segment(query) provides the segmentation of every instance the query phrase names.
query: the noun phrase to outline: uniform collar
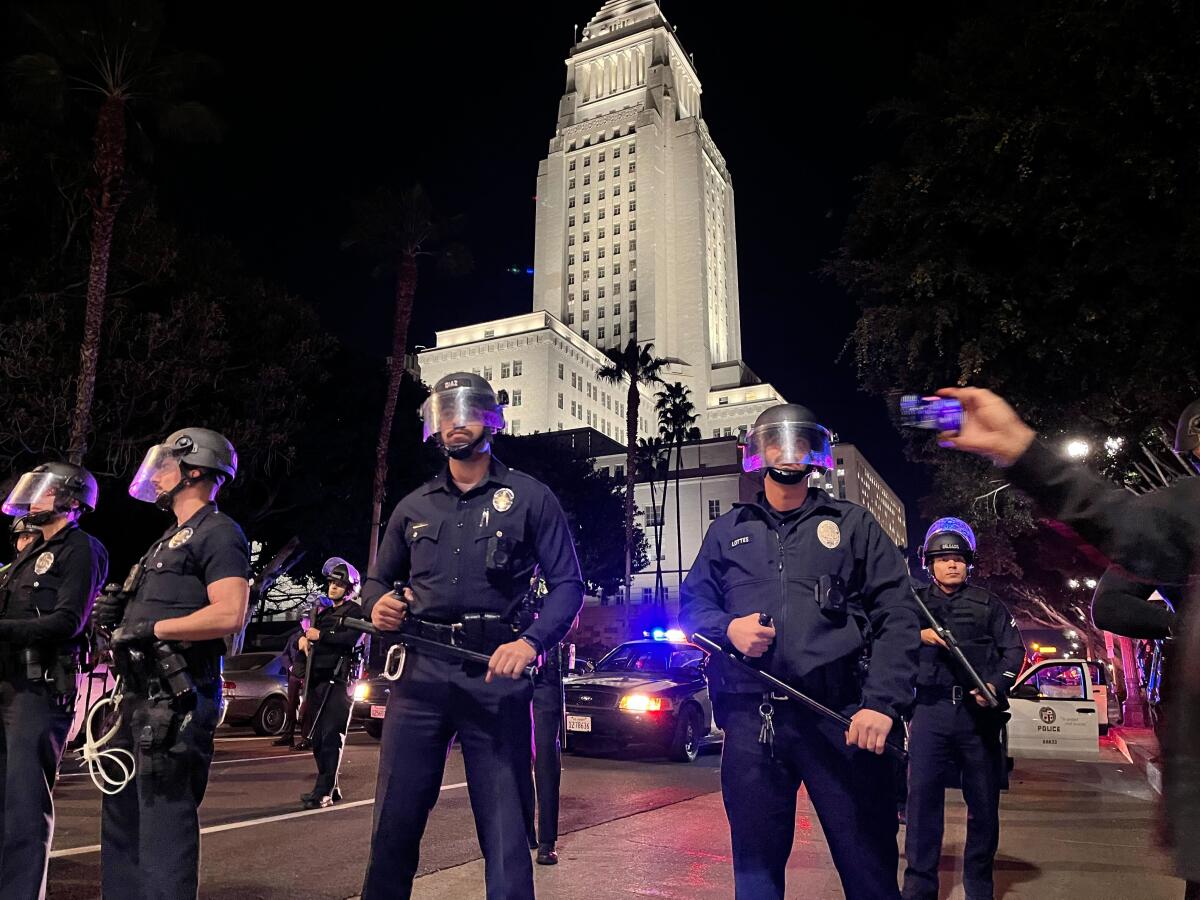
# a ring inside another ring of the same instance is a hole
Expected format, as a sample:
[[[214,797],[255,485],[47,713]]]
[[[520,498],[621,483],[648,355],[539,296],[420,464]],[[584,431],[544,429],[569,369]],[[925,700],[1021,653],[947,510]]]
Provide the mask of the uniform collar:
[[[784,513],[774,510],[766,500],[765,491],[759,491],[754,501],[734,503],[734,507],[743,507],[753,510],[769,521],[794,518],[799,519],[806,518],[818,512],[840,517],[842,510],[823,489],[809,486],[807,500],[799,507]]]
[[[493,482],[499,485],[508,485],[510,481],[510,474],[511,470],[493,455],[490,460],[487,473],[481,482],[474,487],[470,493],[479,492]],[[423,490],[424,495],[440,491],[456,496],[462,493],[453,482],[450,475],[448,462],[440,474],[429,482]]]
[[[179,532],[186,528],[196,528],[205,521],[208,517],[218,513],[216,502],[211,502],[206,504],[202,507],[187,520],[182,523],[174,525],[166,531],[164,536]]]
[[[78,529],[78,522],[68,524],[48,540],[42,540],[21,555],[13,559],[7,567],[6,571],[13,572],[27,561],[36,559],[43,553],[65,542],[70,536],[72,532]]]

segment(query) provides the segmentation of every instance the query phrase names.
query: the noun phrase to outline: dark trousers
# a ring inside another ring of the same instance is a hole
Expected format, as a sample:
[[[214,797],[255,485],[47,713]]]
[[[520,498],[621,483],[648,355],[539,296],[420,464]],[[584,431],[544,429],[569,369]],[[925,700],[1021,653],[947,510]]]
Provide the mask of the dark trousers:
[[[52,793],[73,713],[58,706],[44,685],[15,684],[4,680],[0,685],[0,803],[3,809],[3,830],[0,836],[0,897],[20,900],[45,897],[48,856],[53,835],[54,811]]]
[[[294,739],[297,725],[296,715],[300,705],[303,689],[303,678],[289,672],[288,679],[288,693],[286,719],[280,736]],[[302,735],[306,733],[301,725]]]
[[[530,707],[532,687],[528,679],[484,681],[485,668],[474,664],[453,663],[411,651],[402,678],[392,686],[383,727],[370,859],[361,900],[392,900],[409,897],[418,865],[420,842],[430,811],[437,801],[451,740],[456,736],[463,752],[468,789],[479,842],[484,855],[487,900],[528,900],[534,896],[532,868],[522,802],[522,784],[530,781]]]
[[[313,715],[317,716],[313,733],[313,753],[318,772],[313,792],[319,797],[331,794],[336,785],[352,708],[352,702],[345,683],[336,681],[331,684],[327,678],[321,682],[314,673],[314,689],[312,695]]]
[[[534,685],[532,704],[534,765],[534,781],[536,792],[537,828],[533,828],[533,797],[529,798],[527,817],[530,843],[553,848],[558,838],[560,786],[561,775],[562,681],[557,679],[548,678]]]
[[[847,748],[842,730],[789,701],[773,701],[775,734],[772,750],[759,742],[762,720],[759,714],[760,695],[713,697],[719,705],[718,719],[725,731],[721,768],[722,791],[731,833],[736,896],[740,900],[781,900],[785,895],[785,867],[793,845],[798,791],[803,784],[820,821],[847,900],[896,900],[899,895],[896,877],[898,854],[896,839],[898,824],[893,793],[893,767],[889,758]]]
[[[180,900],[197,897],[200,848],[198,809],[205,793],[213,754],[213,738],[219,712],[219,686],[211,683],[197,691],[196,704],[189,717],[172,712],[167,702],[126,693],[120,707],[120,727],[110,747],[126,749],[134,753],[136,770],[134,779],[118,793],[102,797],[101,852],[103,897],[108,898],[137,898],[141,900]],[[161,739],[149,740],[156,733]]]
[[[993,896],[993,863],[999,840],[999,809],[1001,760],[1000,719],[994,714],[975,709],[972,697],[958,704],[948,699],[916,705],[910,729],[910,761],[905,850],[907,861],[903,892],[904,900],[936,900],[939,894],[938,872],[944,829],[945,774],[952,763],[957,763],[962,775],[962,791],[968,812],[963,881],[967,900],[990,900]]]

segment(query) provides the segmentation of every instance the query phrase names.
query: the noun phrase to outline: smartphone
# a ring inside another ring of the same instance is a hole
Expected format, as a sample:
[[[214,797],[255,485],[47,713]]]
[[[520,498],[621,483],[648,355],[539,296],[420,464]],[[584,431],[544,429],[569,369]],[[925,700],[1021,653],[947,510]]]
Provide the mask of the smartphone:
[[[915,394],[901,396],[900,403],[900,412],[901,424],[905,427],[958,433],[961,429],[964,418],[963,408],[959,401],[948,398],[923,398]]]

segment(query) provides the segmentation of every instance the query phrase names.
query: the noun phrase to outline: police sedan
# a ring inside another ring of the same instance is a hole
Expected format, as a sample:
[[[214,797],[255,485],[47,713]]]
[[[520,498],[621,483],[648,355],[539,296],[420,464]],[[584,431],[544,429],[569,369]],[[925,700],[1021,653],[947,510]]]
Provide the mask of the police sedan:
[[[685,641],[682,632],[673,630],[669,632],[655,631],[648,639],[625,642],[608,653],[589,674],[567,677],[564,682],[566,709],[566,746],[573,751],[585,751],[602,745],[613,746],[646,745],[665,752],[673,761],[693,762],[704,745],[722,740],[722,733],[715,728],[704,668],[707,652]]]

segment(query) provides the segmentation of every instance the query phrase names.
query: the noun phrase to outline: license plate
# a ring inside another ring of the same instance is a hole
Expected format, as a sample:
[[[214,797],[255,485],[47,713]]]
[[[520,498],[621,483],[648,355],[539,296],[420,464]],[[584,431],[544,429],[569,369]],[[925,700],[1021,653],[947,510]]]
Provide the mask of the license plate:
[[[386,705],[372,705],[370,708],[370,717],[381,719],[385,717],[386,709]]]
[[[566,730],[570,732],[577,732],[590,733],[592,730],[592,716],[580,716],[568,715],[566,718]]]

